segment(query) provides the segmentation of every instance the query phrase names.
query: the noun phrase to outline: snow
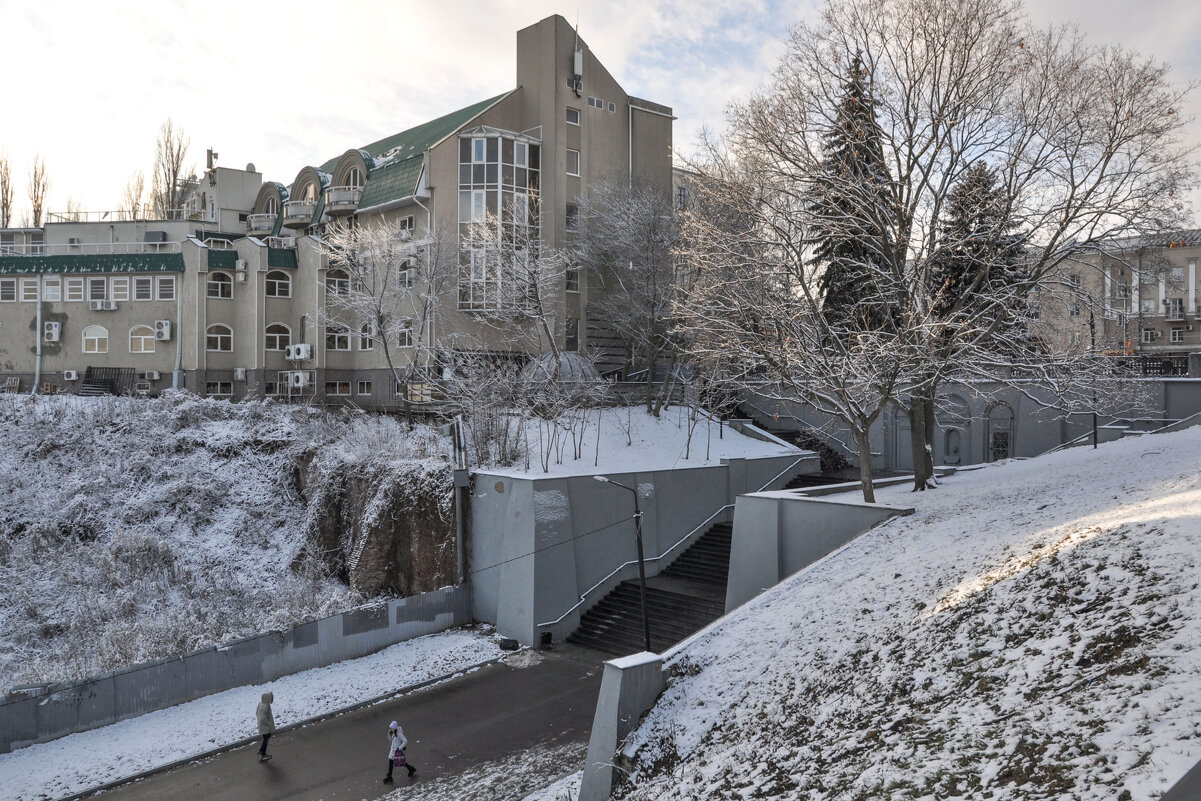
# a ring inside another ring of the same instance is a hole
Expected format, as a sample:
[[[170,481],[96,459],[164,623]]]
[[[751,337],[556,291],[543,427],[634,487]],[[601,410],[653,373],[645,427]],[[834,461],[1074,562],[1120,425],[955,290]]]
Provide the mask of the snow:
[[[797,456],[801,452],[787,444],[767,442],[743,435],[718,422],[701,419],[695,425],[689,442],[689,408],[669,406],[658,418],[646,412],[644,407],[619,407],[591,411],[586,416],[582,433],[578,429],[574,436],[583,443],[578,459],[574,455],[569,433],[560,432],[559,447],[548,446],[552,451],[547,470],[543,469],[541,443],[549,439],[546,423],[533,420],[527,421],[525,438],[530,450],[528,462],[508,467],[488,467],[481,470],[490,475],[526,478],[622,473],[720,465],[722,459]],[[601,437],[597,437],[598,418]]]
[[[287,676],[267,684],[237,688],[118,723],[0,755],[0,801],[30,801],[34,799],[59,798],[177,761],[257,734],[254,712],[262,692],[274,692],[273,714],[278,728],[336,711],[435,678],[455,674],[503,655],[495,637],[458,629],[415,639],[389,647],[369,656]]]
[[[914,515],[893,520],[767,591],[668,657],[669,687],[625,748],[637,757],[628,799],[827,798],[930,799],[940,798],[1157,799],[1201,757],[1201,594],[1197,577],[1201,543],[1201,427],[1186,431],[1069,450],[1032,460],[1007,462],[949,477],[938,490],[915,494],[898,487],[877,492],[881,503],[916,506]]]

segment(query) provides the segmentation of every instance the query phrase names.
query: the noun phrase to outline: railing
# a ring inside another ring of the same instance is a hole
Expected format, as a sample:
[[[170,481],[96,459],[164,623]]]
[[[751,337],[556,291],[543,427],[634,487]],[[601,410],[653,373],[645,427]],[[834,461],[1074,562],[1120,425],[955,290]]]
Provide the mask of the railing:
[[[46,223],[109,222],[142,222],[176,220],[184,220],[201,210],[191,207],[186,207],[157,212],[147,208],[131,210],[48,212],[46,216]]]
[[[105,254],[180,253],[181,249],[181,242],[102,242],[100,243],[58,243],[13,245],[0,248],[0,255],[9,256],[78,255]]]
[[[758,412],[768,419],[791,419],[802,425],[808,431],[835,450],[840,451],[842,456],[858,460],[859,454],[857,448],[852,447],[830,433],[822,430],[808,421],[794,415],[771,412],[747,400],[742,400],[740,403]],[[882,454],[873,450],[871,455],[874,457]]]
[[[346,186],[328,187],[326,199],[327,205],[357,205],[361,198],[363,190],[361,187]]]
[[[580,595],[579,600],[557,619],[537,624],[538,629],[556,625],[582,606],[591,594],[601,587],[606,586],[613,577],[625,569],[638,564],[638,560],[630,560],[617,567]],[[666,558],[698,532],[704,529],[719,515],[734,508],[734,504],[725,504],[669,547],[658,556],[643,558],[644,563],[656,562]],[[794,469],[797,465],[812,457],[806,456],[797,459],[786,468],[763,484],[757,491],[761,491]]]
[[[250,214],[247,219],[250,232],[259,232],[272,230],[279,215],[272,213],[262,213],[260,214]]]
[[[311,219],[318,203],[313,200],[297,200],[295,201],[287,201],[284,205],[284,214],[285,220],[296,219]]]

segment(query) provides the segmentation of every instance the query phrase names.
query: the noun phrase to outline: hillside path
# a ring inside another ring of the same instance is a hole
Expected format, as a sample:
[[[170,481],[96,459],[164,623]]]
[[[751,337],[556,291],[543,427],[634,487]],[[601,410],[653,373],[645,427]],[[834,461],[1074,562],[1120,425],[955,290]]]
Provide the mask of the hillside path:
[[[256,742],[95,796],[110,801],[180,801],[309,800],[374,799],[406,786],[418,792],[422,783],[453,781],[454,776],[491,763],[510,764],[520,771],[521,754],[536,750],[564,752],[578,750],[581,759],[561,772],[581,769],[598,695],[604,657],[595,651],[558,643],[553,650],[518,654],[534,663],[522,668],[500,662],[439,685],[271,737],[269,748],[273,760],[259,763]],[[410,781],[401,767],[394,772],[395,785],[384,785],[388,723],[398,719],[410,742],[406,752],[419,773]],[[558,776],[547,776],[542,784],[534,784],[513,798],[550,783]]]

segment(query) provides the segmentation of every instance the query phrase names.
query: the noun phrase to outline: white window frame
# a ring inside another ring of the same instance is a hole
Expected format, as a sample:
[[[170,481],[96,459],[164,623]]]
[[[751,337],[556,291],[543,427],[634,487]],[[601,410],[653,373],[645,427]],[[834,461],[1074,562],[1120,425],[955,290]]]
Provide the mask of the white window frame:
[[[346,271],[339,269],[332,269],[327,272],[324,283],[327,293],[336,294],[347,294],[350,290],[350,275]]]
[[[486,163],[487,145],[487,138],[475,137],[472,140],[471,153],[472,159],[471,164],[481,164]]]
[[[1080,306],[1077,304],[1069,304],[1068,309],[1068,315],[1071,317],[1077,317],[1081,314],[1080,310]]]
[[[1068,337],[1068,345],[1076,346],[1080,344],[1080,332],[1069,332]]]
[[[174,301],[176,298],[175,276],[158,276],[156,282],[156,299],[160,301]]]
[[[266,297],[279,298],[291,298],[291,288],[292,280],[290,275],[282,270],[274,269],[267,272],[265,279],[264,293]]]
[[[339,323],[330,323],[325,326],[325,350],[328,352],[347,352],[351,350],[350,341],[350,332],[349,328]]]
[[[114,277],[110,279],[110,298],[115,301],[128,301],[130,298],[130,282],[129,277]]]
[[[91,301],[98,300],[107,300],[107,289],[108,283],[106,279],[102,277],[92,277],[87,279],[87,300]]]
[[[89,325],[84,328],[81,335],[83,353],[88,354],[106,354],[108,351],[108,346],[109,336],[106,328],[99,325]]]
[[[207,326],[205,334],[205,346],[206,352],[221,353],[233,352],[233,327],[223,324],[218,323]],[[217,347],[212,347],[213,343],[212,338],[216,338]],[[224,329],[225,333],[214,330],[216,329]],[[220,347],[225,343],[228,347]]]
[[[410,231],[414,230],[414,222],[415,220],[414,215],[406,215],[398,218],[398,229],[404,231]]]
[[[132,354],[152,354],[155,352],[156,340],[154,327],[140,324],[132,327],[129,331],[129,352]]]
[[[1142,328],[1140,335],[1140,341],[1144,344],[1152,344],[1155,340],[1156,329],[1150,328]]]
[[[133,279],[132,297],[135,302],[150,301],[154,301],[154,281],[153,277],[145,276],[138,276]]]
[[[266,351],[282,351],[291,344],[291,329],[287,324],[274,322],[268,324],[264,329],[264,342]],[[272,328],[283,328],[283,331],[271,331]],[[279,337],[284,337],[287,341],[281,341]],[[273,343],[276,347],[272,347]]]
[[[359,351],[372,351],[374,348],[374,339],[371,334],[372,326],[370,322],[361,324],[359,331],[358,339],[359,343],[358,347]]]
[[[16,278],[0,278],[0,302],[16,302],[18,295],[18,283]]]
[[[26,277],[21,279],[21,294],[20,298],[22,302],[37,302],[39,299],[39,279],[36,277]]]
[[[581,113],[579,109],[570,106],[566,108],[566,123],[570,125],[580,126],[581,123],[580,118]],[[572,118],[574,113],[574,121]]]
[[[325,383],[325,395],[333,397],[348,397],[351,393],[349,380],[327,380]],[[344,387],[345,391],[338,391]],[[333,389],[331,392],[331,385]]]
[[[233,289],[233,279],[231,275],[227,273],[218,271],[208,273],[206,280],[206,298],[211,299],[232,299]]]
[[[205,386],[205,395],[211,397],[230,397],[233,393],[233,381],[206,381]]]
[[[83,302],[86,298],[86,288],[85,279],[78,277],[67,277],[65,280],[65,292],[64,296],[66,302]]]
[[[368,380],[358,380],[356,384],[356,394],[362,396],[368,396],[372,394],[372,381]]]
[[[413,322],[410,318],[400,321],[401,324],[397,333],[397,346],[401,348],[409,348],[413,347]]]
[[[580,177],[581,165],[581,155],[579,150],[568,148],[566,150],[565,167],[566,175],[574,177]],[[575,172],[572,171],[572,166],[573,156],[574,154]]]
[[[60,276],[43,276],[43,300],[47,302],[61,302],[62,298],[62,280]]]
[[[1181,327],[1172,327],[1170,331],[1170,342],[1177,344],[1184,342],[1184,329]]]

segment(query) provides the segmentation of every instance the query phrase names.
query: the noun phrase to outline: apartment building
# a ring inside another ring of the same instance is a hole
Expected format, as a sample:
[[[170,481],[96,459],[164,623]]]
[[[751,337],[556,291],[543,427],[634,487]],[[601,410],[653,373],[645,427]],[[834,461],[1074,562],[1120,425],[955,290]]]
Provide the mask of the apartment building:
[[[1201,351],[1201,323],[1199,319],[1197,263],[1201,253],[1201,230],[1185,230],[1115,241],[1098,253],[1062,265],[1054,285],[1042,291],[1034,301],[1040,315],[1039,335],[1058,348],[1096,351],[1127,359],[1150,375],[1188,375],[1188,354]]]
[[[126,220],[100,214],[49,222],[44,228],[4,231],[0,242],[0,388],[76,392],[83,390],[153,393],[172,387],[233,399],[279,395],[384,408],[402,402],[394,375],[362,320],[331,320],[326,299],[345,287],[349,277],[330,265],[322,241],[334,227],[389,222],[409,231],[419,259],[422,243],[447,234],[463,237],[468,227],[485,218],[500,219],[510,234],[516,226],[547,250],[565,247],[582,194],[599,182],[639,181],[672,193],[672,109],[628,95],[563,17],[554,15],[517,32],[516,88],[300,170],[289,182],[265,179],[252,168],[232,170],[214,165],[188,189],[187,208],[173,220]],[[460,334],[486,348],[537,350],[539,341],[508,338],[489,318],[505,300],[505,274],[461,245],[456,288],[439,311],[439,335]],[[603,323],[589,319],[589,299],[600,287],[568,269],[557,293],[550,328],[561,350],[583,350],[590,332],[603,332]],[[391,350],[411,362],[415,350],[402,332]]]

